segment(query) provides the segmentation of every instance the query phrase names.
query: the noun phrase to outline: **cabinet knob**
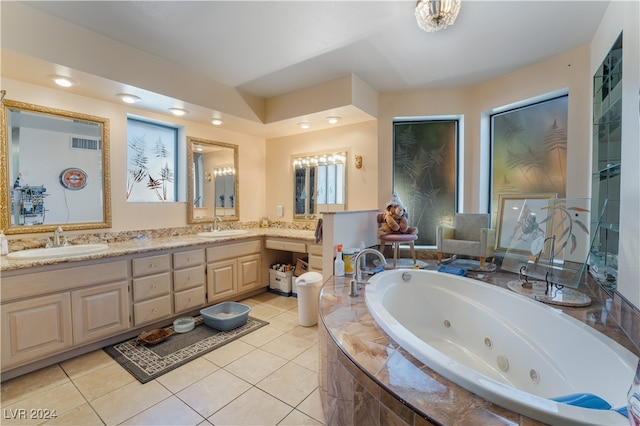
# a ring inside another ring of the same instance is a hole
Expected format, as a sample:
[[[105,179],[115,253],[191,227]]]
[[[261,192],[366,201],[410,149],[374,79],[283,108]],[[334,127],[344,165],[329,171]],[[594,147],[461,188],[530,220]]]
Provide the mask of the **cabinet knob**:
[[[152,310],[152,313],[156,313],[157,311],[154,307]]]
[[[154,284],[150,287],[153,289],[157,288],[157,286],[158,285]]]

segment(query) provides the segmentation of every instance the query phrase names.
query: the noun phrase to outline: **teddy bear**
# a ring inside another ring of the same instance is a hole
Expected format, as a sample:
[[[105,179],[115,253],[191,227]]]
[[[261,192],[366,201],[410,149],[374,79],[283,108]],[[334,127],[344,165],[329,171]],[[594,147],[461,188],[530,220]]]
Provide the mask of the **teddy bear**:
[[[404,205],[397,195],[394,193],[392,200],[390,200],[386,207],[383,224],[378,229],[378,235],[383,235],[392,233],[405,234],[417,234],[419,230],[415,227],[409,227],[408,222],[409,215]]]

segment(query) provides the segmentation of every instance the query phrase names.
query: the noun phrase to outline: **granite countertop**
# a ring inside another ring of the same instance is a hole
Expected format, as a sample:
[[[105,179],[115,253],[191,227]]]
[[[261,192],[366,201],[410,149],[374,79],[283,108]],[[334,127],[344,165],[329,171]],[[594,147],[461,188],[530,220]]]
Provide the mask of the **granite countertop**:
[[[404,350],[377,325],[367,308],[364,288],[358,297],[349,297],[349,277],[344,278],[332,277],[322,287],[319,305],[319,315],[330,336],[342,351],[364,372],[398,397],[403,402],[441,424],[516,424],[537,425],[541,423],[491,403],[455,384],[427,367]],[[580,308],[557,308],[568,314],[597,329],[636,353],[634,346],[621,330],[617,323],[607,316],[600,302],[594,299],[591,306]],[[498,272],[484,275],[481,280],[504,287],[506,281],[514,278],[512,274]]]
[[[83,255],[77,255],[64,257],[24,260],[12,260],[3,255],[0,259],[0,271],[8,271],[55,264],[93,260],[154,251],[187,247],[194,247],[232,241],[240,241],[260,237],[283,238],[301,240],[308,242],[315,242],[315,231],[270,227],[268,228],[248,228],[246,234],[223,237],[213,239],[201,238],[194,234],[180,235],[170,237],[152,238],[145,234],[139,237],[129,239],[125,241],[109,242],[107,251]],[[104,243],[106,242],[90,240],[86,243]]]

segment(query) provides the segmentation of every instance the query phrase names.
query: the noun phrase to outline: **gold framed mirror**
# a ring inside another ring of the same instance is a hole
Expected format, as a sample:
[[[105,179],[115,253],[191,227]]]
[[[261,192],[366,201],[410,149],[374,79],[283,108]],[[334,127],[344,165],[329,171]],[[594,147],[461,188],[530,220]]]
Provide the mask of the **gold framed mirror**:
[[[98,229],[111,227],[111,193],[109,164],[109,119],[10,100],[3,100],[0,116],[1,135],[0,146],[0,161],[4,169],[0,176],[0,197],[2,201],[0,209],[1,228],[7,234],[52,232],[60,225],[66,230]]]
[[[238,146],[226,143],[207,140],[188,136],[187,142],[188,185],[187,223],[212,223],[217,216],[224,221],[239,221]]]

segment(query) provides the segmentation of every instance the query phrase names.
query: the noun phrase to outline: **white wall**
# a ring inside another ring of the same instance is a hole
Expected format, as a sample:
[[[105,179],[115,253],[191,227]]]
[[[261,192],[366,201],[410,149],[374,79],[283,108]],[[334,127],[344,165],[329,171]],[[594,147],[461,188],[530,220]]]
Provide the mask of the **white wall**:
[[[8,91],[6,98],[34,104],[107,118],[110,120],[110,148],[112,231],[118,231],[178,227],[186,225],[186,195],[181,196],[181,202],[171,203],[128,203],[125,198],[127,170],[127,113],[182,126],[182,138],[188,136],[239,145],[240,221],[255,221],[261,216],[265,202],[265,167],[266,145],[264,139],[222,129],[209,125],[196,123],[166,115],[154,114],[128,106],[70,94],[60,90],[29,84],[2,77],[2,88]],[[184,166],[186,160],[184,142],[181,145],[182,155],[179,160],[182,168],[176,175],[181,194],[186,194],[186,172]]]
[[[640,234],[640,221],[638,217],[640,210],[640,77],[640,3],[636,1],[611,1],[592,42],[591,52],[590,75],[594,74],[620,33],[623,33],[622,140],[621,193],[620,216],[620,236],[618,266],[618,292],[640,309]]]

